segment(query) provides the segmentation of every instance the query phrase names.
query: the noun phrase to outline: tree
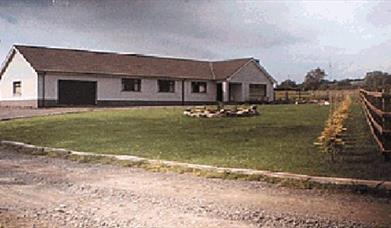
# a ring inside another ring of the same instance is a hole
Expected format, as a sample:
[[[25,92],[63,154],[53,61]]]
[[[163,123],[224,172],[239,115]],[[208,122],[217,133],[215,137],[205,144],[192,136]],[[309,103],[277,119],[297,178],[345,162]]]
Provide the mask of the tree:
[[[364,80],[364,84],[367,89],[376,91],[388,86],[391,86],[391,75],[387,73],[379,71],[375,71],[371,72],[368,72],[365,77]]]
[[[310,71],[306,74],[305,79],[303,85],[305,90],[314,90],[318,89],[324,80],[324,79],[326,75],[325,71],[321,69],[319,67]]]
[[[280,83],[281,84],[277,86],[278,89],[282,89],[286,90],[299,88],[298,87],[298,86],[295,81],[288,79],[284,81]]]

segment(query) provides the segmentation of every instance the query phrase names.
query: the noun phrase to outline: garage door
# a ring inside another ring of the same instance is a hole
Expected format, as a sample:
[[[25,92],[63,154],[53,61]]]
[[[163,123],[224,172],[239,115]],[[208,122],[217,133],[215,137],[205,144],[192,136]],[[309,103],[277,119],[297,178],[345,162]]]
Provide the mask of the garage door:
[[[58,86],[59,104],[70,105],[96,105],[96,82],[87,81],[71,80],[58,80]]]
[[[249,87],[249,96],[251,101],[263,101],[266,96],[266,85],[260,84],[250,84]]]

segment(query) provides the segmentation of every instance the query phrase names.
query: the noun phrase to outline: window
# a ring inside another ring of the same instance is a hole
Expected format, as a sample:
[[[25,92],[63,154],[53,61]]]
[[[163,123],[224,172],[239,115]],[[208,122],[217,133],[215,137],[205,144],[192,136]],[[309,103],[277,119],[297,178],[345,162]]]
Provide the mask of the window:
[[[122,79],[122,91],[140,92],[141,90],[141,79]]]
[[[260,101],[265,99],[266,95],[266,85],[262,84],[250,84],[249,87],[249,96],[251,101]]]
[[[19,81],[15,81],[17,82],[13,82],[13,94],[19,96],[22,94],[21,87],[21,82]]]
[[[175,91],[175,81],[171,80],[158,80],[158,86],[159,92],[165,92],[174,93]]]
[[[191,83],[192,87],[192,92],[195,93],[206,93],[207,91],[207,83],[205,82],[193,82]]]

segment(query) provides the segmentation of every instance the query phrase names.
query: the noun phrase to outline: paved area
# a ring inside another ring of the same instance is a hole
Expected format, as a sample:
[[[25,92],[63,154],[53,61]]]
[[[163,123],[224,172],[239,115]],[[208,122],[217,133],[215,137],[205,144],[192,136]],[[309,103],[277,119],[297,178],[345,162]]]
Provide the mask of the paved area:
[[[25,118],[37,116],[54,115],[58,114],[73,113],[91,111],[119,110],[136,109],[149,109],[172,108],[182,108],[184,109],[188,106],[127,106],[125,107],[64,107],[42,108],[37,109],[23,108],[14,108],[0,107],[0,121],[15,119],[20,118]]]
[[[89,111],[92,109],[90,108],[44,108],[40,109],[18,108],[10,108],[0,107],[0,121],[3,120],[8,120],[18,118],[24,118],[36,116],[50,115],[67,113],[76,112],[80,112]]]
[[[391,199],[377,198],[371,196],[331,191],[291,189],[261,182],[252,182],[202,178],[186,174],[164,173],[154,173],[139,169],[97,164],[83,164],[66,160],[20,154],[0,147],[0,226],[11,227],[374,227],[391,227]]]

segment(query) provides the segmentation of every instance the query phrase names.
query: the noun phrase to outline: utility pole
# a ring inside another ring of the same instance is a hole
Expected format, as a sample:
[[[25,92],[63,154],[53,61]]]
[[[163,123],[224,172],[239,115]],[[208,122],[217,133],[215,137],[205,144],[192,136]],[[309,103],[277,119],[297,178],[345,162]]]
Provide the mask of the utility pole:
[[[330,81],[332,79],[331,75],[332,77],[332,64],[330,60],[329,63],[329,75],[328,73],[329,77]]]

